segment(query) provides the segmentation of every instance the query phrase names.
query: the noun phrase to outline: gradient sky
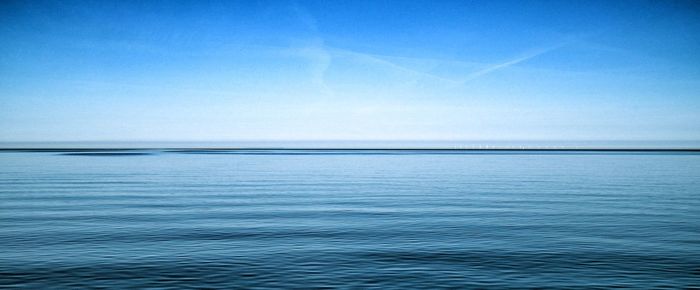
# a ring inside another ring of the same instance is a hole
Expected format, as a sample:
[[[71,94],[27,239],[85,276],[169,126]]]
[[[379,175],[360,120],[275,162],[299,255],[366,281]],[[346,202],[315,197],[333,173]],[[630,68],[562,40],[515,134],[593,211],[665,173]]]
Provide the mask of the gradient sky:
[[[352,1],[77,1],[1,1],[0,10],[0,141],[167,140],[297,140],[301,139],[452,140],[536,139],[541,140],[700,140],[700,4],[691,1]]]

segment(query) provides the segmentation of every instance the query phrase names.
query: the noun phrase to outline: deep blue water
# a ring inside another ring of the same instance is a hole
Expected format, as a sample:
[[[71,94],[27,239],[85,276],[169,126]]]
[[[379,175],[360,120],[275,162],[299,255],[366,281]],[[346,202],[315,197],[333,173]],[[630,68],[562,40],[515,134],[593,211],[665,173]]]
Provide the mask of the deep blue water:
[[[438,288],[615,287],[700,287],[700,154],[689,152],[557,152],[483,151],[469,153],[412,151],[236,151],[158,150],[140,151],[0,152],[0,286],[39,288],[268,288]]]

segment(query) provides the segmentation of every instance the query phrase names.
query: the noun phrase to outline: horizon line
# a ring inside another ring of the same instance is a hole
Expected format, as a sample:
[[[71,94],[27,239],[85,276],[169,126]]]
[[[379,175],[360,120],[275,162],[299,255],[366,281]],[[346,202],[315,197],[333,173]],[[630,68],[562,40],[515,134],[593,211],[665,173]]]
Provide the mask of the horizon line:
[[[651,148],[629,147],[624,148],[620,147],[577,147],[555,146],[532,146],[528,147],[524,146],[511,147],[505,146],[489,146],[473,147],[466,146],[462,147],[399,147],[395,148],[387,147],[367,147],[361,148],[339,147],[140,147],[119,148],[109,147],[33,147],[0,148],[0,152],[98,152],[121,151],[157,151],[179,153],[195,152],[240,151],[348,151],[453,151],[457,152],[480,151],[520,151],[583,152],[587,151],[592,152],[696,152],[700,153],[700,147],[674,148]]]

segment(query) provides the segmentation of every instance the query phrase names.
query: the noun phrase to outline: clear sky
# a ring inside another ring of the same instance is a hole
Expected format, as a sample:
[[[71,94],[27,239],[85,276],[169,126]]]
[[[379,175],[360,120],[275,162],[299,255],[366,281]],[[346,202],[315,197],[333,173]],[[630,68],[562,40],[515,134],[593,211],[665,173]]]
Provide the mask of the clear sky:
[[[296,1],[4,1],[0,2],[0,141],[167,140],[302,140],[306,139],[387,140],[622,140],[700,140],[700,3],[694,1]]]

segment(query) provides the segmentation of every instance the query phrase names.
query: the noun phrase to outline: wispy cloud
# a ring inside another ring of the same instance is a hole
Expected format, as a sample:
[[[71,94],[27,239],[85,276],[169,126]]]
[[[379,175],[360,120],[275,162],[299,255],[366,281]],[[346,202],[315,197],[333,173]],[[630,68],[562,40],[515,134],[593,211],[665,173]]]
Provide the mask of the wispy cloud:
[[[308,29],[315,33],[318,33],[318,26],[316,18],[305,8],[296,1],[291,1],[291,9],[300,22]]]
[[[324,41],[322,38],[314,38],[305,46],[299,49],[299,53],[310,61],[309,69],[310,71],[310,80],[313,85],[317,86],[321,93],[328,95],[333,95],[333,90],[326,84],[326,73],[332,62],[332,56],[328,51]]]
[[[483,68],[461,77],[454,75],[447,77],[435,74],[429,71],[416,69],[394,62],[384,56],[330,46],[326,42],[319,31],[318,23],[315,17],[306,9],[294,0],[291,5],[291,9],[296,17],[313,36],[305,45],[298,49],[300,55],[310,60],[310,82],[320,88],[322,93],[332,95],[333,91],[326,82],[326,75],[334,57],[346,57],[386,68],[412,76],[418,79],[437,81],[448,87],[457,87],[484,76],[527,61],[566,46],[580,39],[580,37],[566,37],[556,44],[527,51],[512,59],[500,63],[490,64],[485,64]],[[460,61],[444,61],[453,64]]]
[[[415,76],[447,83],[454,84],[458,83],[457,81],[436,75],[431,73],[410,68],[388,60],[385,58],[377,55],[355,51],[334,47],[328,49],[332,54],[341,57],[349,57],[366,62],[381,66],[403,73]]]
[[[463,84],[486,75],[497,71],[502,70],[517,64],[525,62],[529,60],[550,52],[561,48],[568,45],[575,40],[572,38],[566,38],[566,39],[556,44],[528,51],[515,58],[509,60],[501,63],[493,64],[472,73],[462,80],[460,84]]]
[[[310,61],[310,82],[319,88],[323,94],[329,95],[333,95],[335,91],[326,83],[326,74],[335,57],[344,57],[382,67],[420,79],[425,79],[439,82],[450,85],[458,85],[460,82],[454,79],[447,78],[428,72],[415,69],[390,61],[386,57],[332,46],[328,45],[320,32],[317,20],[309,11],[297,2],[293,1],[290,8],[296,17],[307,30],[313,35],[309,41],[305,41],[301,47],[296,49],[297,53]]]
[[[310,62],[310,82],[314,85],[318,87],[322,94],[327,95],[334,95],[333,90],[326,84],[326,73],[332,62],[332,56],[328,51],[324,40],[319,31],[317,21],[309,11],[294,0],[291,4],[291,9],[296,17],[313,36],[308,42],[298,50],[301,56],[307,58]]]

